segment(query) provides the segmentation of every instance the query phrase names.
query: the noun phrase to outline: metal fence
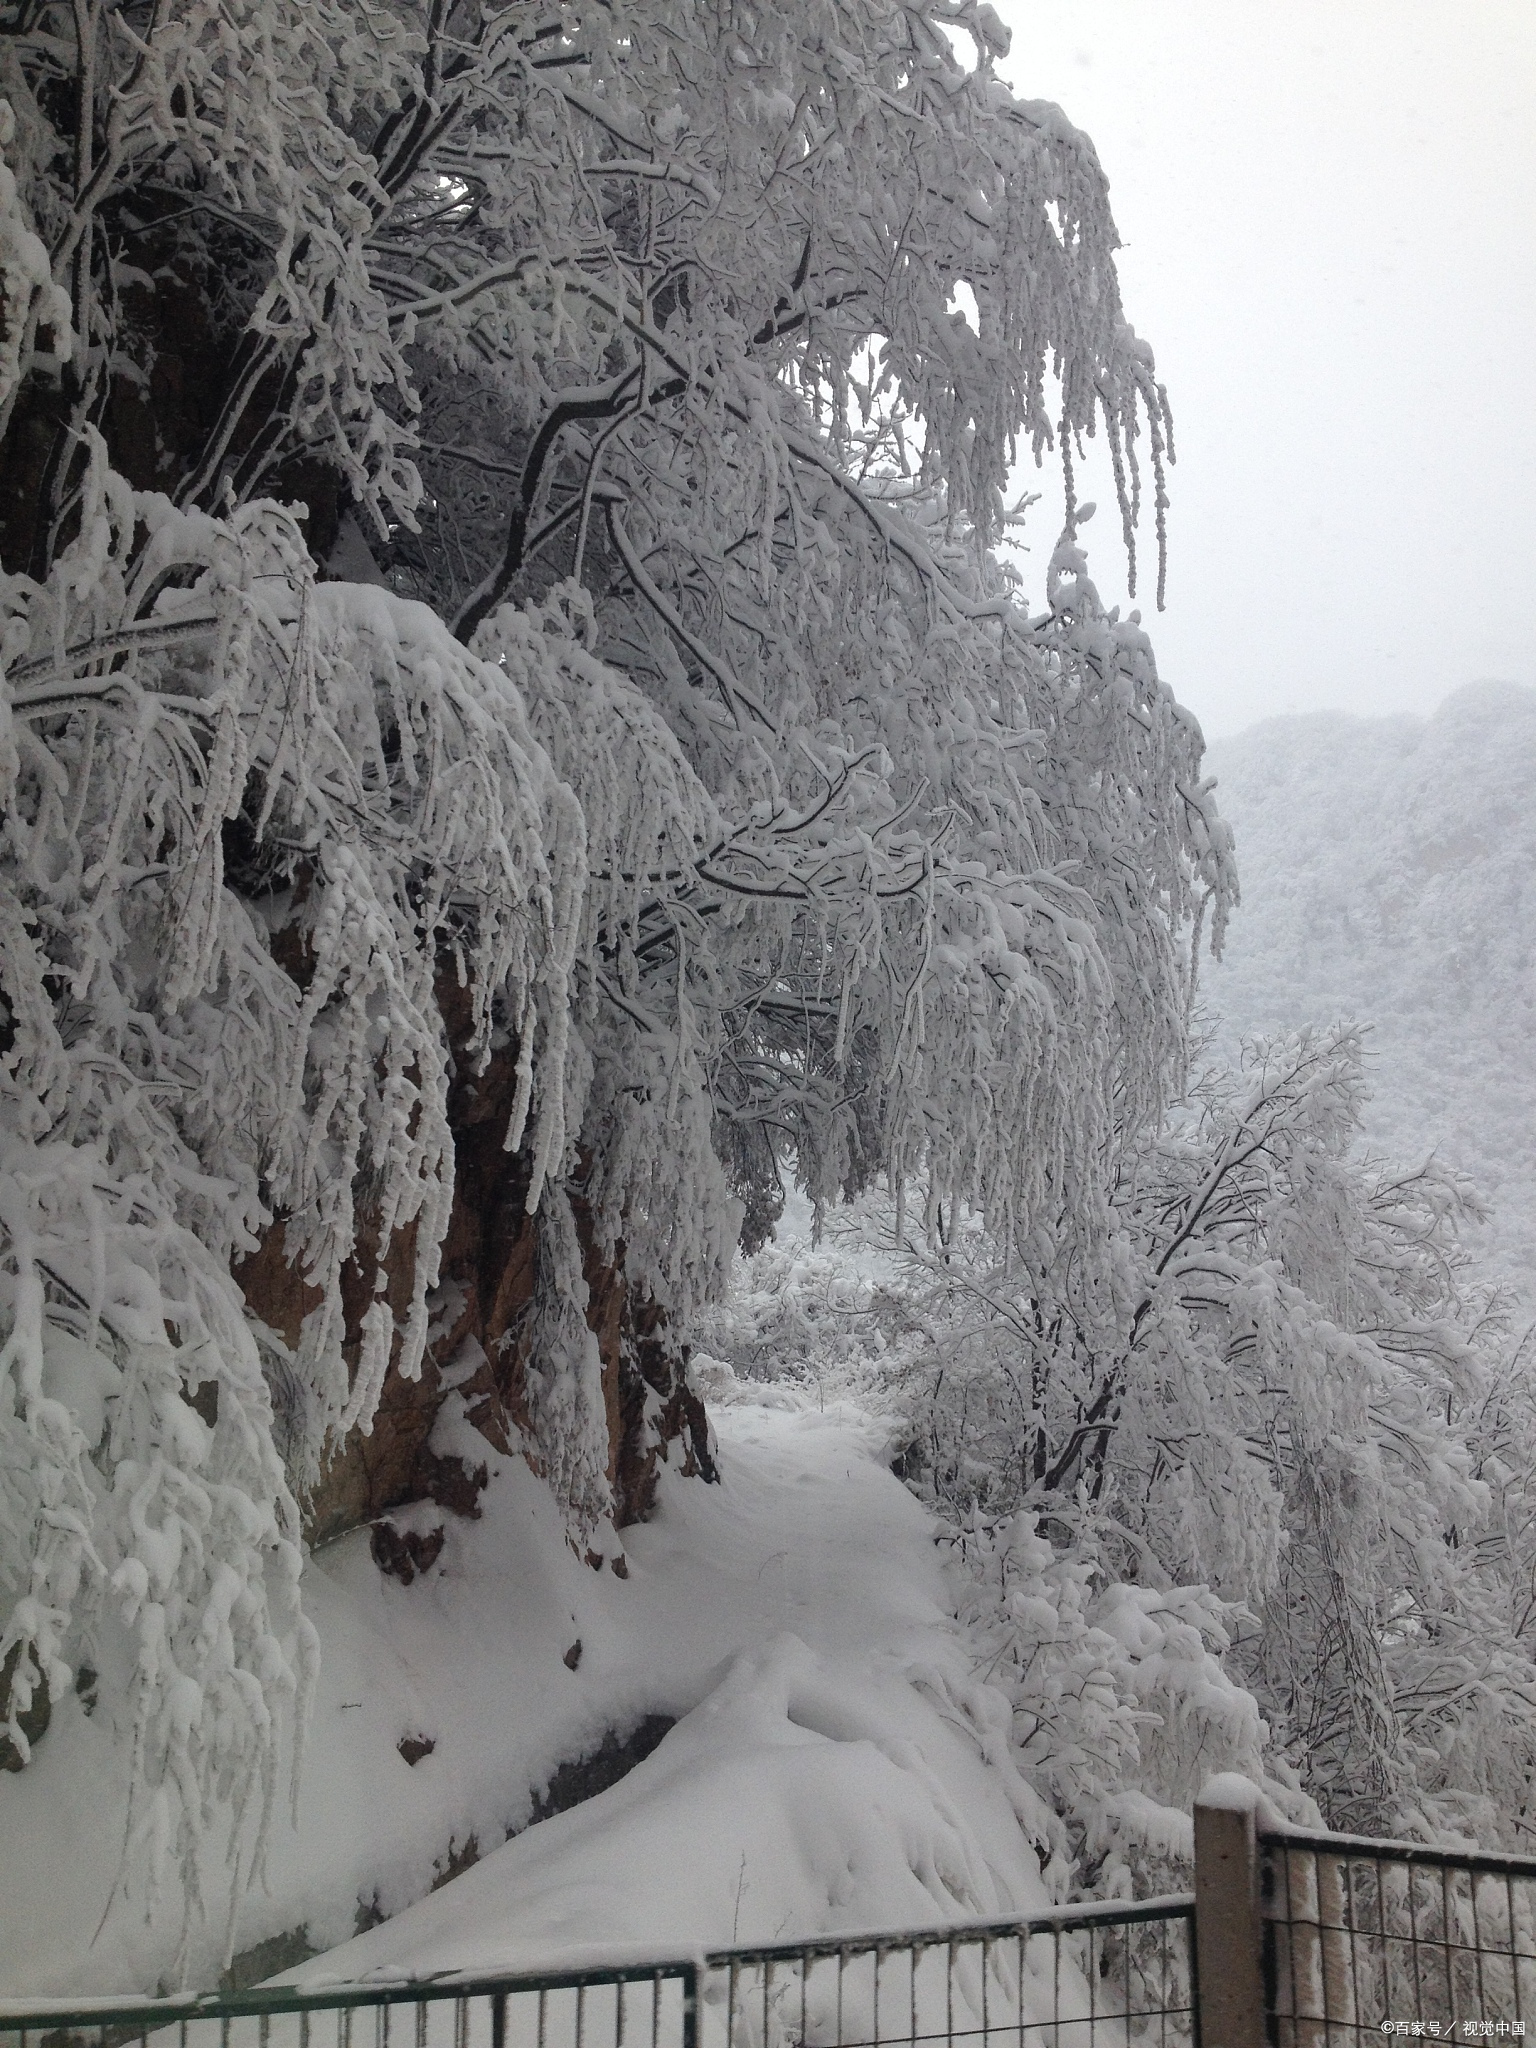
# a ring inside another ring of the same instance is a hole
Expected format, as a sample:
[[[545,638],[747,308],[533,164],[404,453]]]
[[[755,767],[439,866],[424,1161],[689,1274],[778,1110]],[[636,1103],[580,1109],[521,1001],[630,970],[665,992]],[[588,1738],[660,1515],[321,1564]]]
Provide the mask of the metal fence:
[[[918,2048],[918,2044],[965,2042],[984,2048],[1176,2048],[1194,2041],[1193,1899],[1185,1895],[1137,1904],[1092,1905],[1022,1920],[863,1938],[839,1938],[717,1953],[705,1958],[699,2048]]]
[[[1360,2048],[1367,2036],[1462,2044],[1522,2040],[1536,2020],[1536,1860],[1313,1832],[1286,1825],[1266,1808],[1256,1789],[1230,1777],[1210,1784],[1195,1811],[1196,1945],[1200,1987],[1198,2048]]]
[[[682,1961],[525,1975],[326,1986],[312,1991],[277,1988],[198,1998],[91,2004],[67,2011],[49,2007],[0,2015],[0,2048],[228,2048],[697,2048],[698,1965]]]
[[[1536,2020],[1536,1862],[1288,1830],[1260,1835],[1265,1990],[1270,2039],[1280,2048],[1339,2048],[1388,2033],[1432,2040],[1506,2040],[1525,2036],[1527,2020]]]
[[[710,1952],[696,1958],[534,1975],[344,1986],[304,1992],[276,1988],[214,1997],[0,2013],[0,2048],[340,2048],[915,2048],[940,2042],[995,2048],[1186,2048],[1194,2031],[1192,1899],[1183,1896],[1138,1904],[1091,1905],[1026,1919]]]
[[[1467,2044],[1521,2039],[1536,2022],[1536,1861],[1301,1831],[1280,1825],[1253,1787],[1231,1778],[1212,1781],[1195,1810],[1195,1893],[1141,1903],[1090,1904],[1015,1920],[794,1942],[540,1974],[375,1982],[302,1991],[274,1987],[206,1998],[0,2010],[0,2048],[415,2048],[933,2048],[1358,2048],[1368,2034]]]

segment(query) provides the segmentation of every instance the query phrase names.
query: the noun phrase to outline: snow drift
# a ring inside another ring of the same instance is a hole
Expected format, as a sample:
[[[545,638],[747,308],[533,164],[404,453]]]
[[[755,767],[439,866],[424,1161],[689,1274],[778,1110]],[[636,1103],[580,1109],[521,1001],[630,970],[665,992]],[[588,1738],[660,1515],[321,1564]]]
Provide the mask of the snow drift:
[[[359,1531],[309,1563],[302,1590],[323,1650],[298,1825],[274,1824],[267,1885],[240,1901],[240,1948],[303,1928],[308,1947],[331,1950],[298,1973],[307,1981],[398,1968],[512,1967],[600,1941],[665,1949],[1026,1911],[1048,1903],[1035,1850],[1048,1818],[1010,1761],[1006,1697],[977,1682],[928,1513],[887,1470],[887,1430],[869,1417],[768,1390],[773,1407],[749,1401],[720,1411],[722,1486],[667,1482],[656,1521],[625,1532],[628,1580],[592,1572],[569,1551],[555,1501],[519,1458],[497,1460],[479,1521],[451,1519],[438,1562],[408,1587],[380,1574]],[[128,1759],[71,1694],[31,1769],[3,1786],[7,1854],[0,1872],[7,1993],[152,1989],[171,1966],[175,1932],[118,1900],[93,1938],[112,1891],[115,1854],[102,1851],[100,1816],[122,1797]],[[659,1748],[616,1787],[520,1834],[557,1765],[654,1712],[679,1717]],[[223,1928],[207,1922],[194,1931],[193,1972],[217,1973]],[[429,1891],[473,1836],[482,1859],[442,1891]],[[399,1752],[406,1737],[434,1744],[412,1765]],[[360,1919],[394,1916],[349,1942]]]

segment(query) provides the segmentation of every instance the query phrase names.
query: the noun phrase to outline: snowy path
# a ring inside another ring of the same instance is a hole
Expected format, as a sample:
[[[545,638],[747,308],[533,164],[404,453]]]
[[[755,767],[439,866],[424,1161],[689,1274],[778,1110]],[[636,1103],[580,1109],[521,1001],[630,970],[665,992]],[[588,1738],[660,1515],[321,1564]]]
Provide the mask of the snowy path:
[[[657,1519],[624,1534],[629,1579],[591,1571],[565,1547],[551,1496],[518,1459],[496,1460],[480,1521],[453,1521],[439,1565],[408,1588],[380,1575],[360,1531],[323,1552],[307,1573],[306,1596],[325,1654],[297,1832],[278,1818],[267,1891],[242,1901],[237,1948],[303,1927],[321,1955],[291,1974],[311,1981],[378,1970],[510,1967],[595,1946],[664,1949],[1004,1913],[1045,1903],[1023,1816],[1033,1803],[1007,1761],[1003,1698],[976,1685],[950,1606],[928,1515],[887,1470],[884,1428],[855,1412],[742,1400],[716,1408],[723,1485],[665,1479]],[[8,1853],[0,1873],[4,1989],[148,1989],[175,1940],[177,1912],[144,1919],[118,1903],[93,1946],[115,1859],[109,1812],[118,1762],[103,1729],[70,1701],[33,1768],[0,1789]],[[554,1768],[654,1712],[681,1717],[656,1751],[610,1791],[513,1839]],[[425,1897],[449,1850],[475,1835],[482,1860],[444,1888]],[[199,1938],[198,1976],[217,1972],[218,1914]],[[396,1747],[408,1735],[436,1745],[412,1767]],[[351,1941],[361,1908],[393,1916]],[[60,1873],[43,1897],[27,1866]]]
[[[631,1581],[577,1583],[585,1604],[581,1674],[597,1693],[662,1704],[685,1715],[653,1755],[607,1793],[510,1841],[453,1884],[294,1975],[307,1981],[400,1968],[416,1971],[514,1966],[556,1953],[635,1946],[652,1952],[853,1927],[923,1924],[1045,1901],[1001,1772],[986,1765],[963,1703],[979,1706],[945,1597],[926,1514],[878,1462],[883,1436],[862,1417],[747,1406],[720,1416],[723,1486],[674,1485],[655,1524],[626,1533]]]

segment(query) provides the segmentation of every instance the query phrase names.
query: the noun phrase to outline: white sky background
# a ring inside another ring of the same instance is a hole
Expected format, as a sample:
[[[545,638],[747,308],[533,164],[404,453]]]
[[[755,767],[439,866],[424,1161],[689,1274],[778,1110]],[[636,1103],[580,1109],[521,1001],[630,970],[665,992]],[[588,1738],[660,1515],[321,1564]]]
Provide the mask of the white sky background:
[[[1153,347],[1173,404],[1176,433],[1167,611],[1155,616],[1152,533],[1143,531],[1141,602],[1165,677],[1215,737],[1275,714],[1332,707],[1368,714],[1430,710],[1450,691],[1479,678],[1536,679],[1536,0],[994,0],[1015,39],[1001,70],[1023,97],[1054,99],[1094,139],[1111,184],[1126,314]],[[1123,555],[1108,468],[1094,462],[1078,485],[1101,509],[1083,535],[1105,601],[1125,603]],[[1060,491],[1049,467],[1043,480],[1026,464],[1016,484],[1047,492],[1026,530],[1025,589],[1037,605],[1060,516]]]

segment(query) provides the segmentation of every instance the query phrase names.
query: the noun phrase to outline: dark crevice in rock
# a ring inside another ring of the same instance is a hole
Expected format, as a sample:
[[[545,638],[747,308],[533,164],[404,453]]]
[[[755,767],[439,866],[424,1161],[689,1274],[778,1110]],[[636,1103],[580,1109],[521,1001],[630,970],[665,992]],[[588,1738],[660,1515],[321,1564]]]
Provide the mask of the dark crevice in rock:
[[[320,1952],[309,1941],[309,1929],[306,1923],[258,1942],[235,1956],[219,1980],[219,1991],[227,1995],[239,1992],[310,1959]]]
[[[623,1778],[655,1750],[675,1722],[675,1717],[653,1712],[622,1736],[615,1730],[608,1730],[599,1746],[582,1758],[561,1765],[552,1775],[543,1791],[535,1796],[529,1827],[598,1796]]]
[[[472,1832],[460,1843],[451,1837],[446,1854],[434,1864],[435,1875],[430,1890],[435,1892],[461,1875],[480,1860],[480,1849],[477,1835]]]
[[[31,1689],[30,1704],[17,1715],[17,1723],[29,1746],[37,1745],[50,1726],[52,1707],[48,1686],[30,1646],[19,1642],[12,1645],[0,1667],[0,1721],[9,1716],[12,1690],[17,1681],[23,1655],[27,1658]],[[17,1772],[25,1768],[21,1748],[7,1737],[0,1736],[0,1769]]]
[[[651,1712],[623,1733],[611,1728],[596,1747],[578,1759],[560,1765],[534,1799],[530,1817],[521,1829],[511,1829],[508,1838],[594,1798],[620,1781],[656,1749],[675,1722],[675,1716]],[[236,1956],[220,1980],[219,1989],[226,1994],[239,1992],[321,1953],[309,1944],[307,1923],[253,1945]],[[472,1867],[481,1857],[479,1840],[473,1832],[461,1842],[452,1836],[444,1853],[435,1861],[431,1891],[437,1891]],[[376,1889],[358,1900],[354,1931],[360,1935],[393,1917],[382,1910]],[[407,1738],[397,1745],[408,1763],[416,1762],[434,1746]],[[417,1749],[417,1755],[405,1755],[408,1748]]]

